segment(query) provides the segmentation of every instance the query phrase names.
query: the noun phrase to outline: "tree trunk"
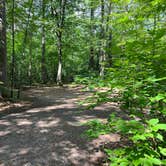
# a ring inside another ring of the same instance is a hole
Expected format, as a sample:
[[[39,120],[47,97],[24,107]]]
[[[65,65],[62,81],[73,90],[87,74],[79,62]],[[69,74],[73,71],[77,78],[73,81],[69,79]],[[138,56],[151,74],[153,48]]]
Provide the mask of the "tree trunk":
[[[90,50],[89,65],[89,69],[94,70],[95,68],[95,66],[94,53],[95,55],[94,50],[95,52],[93,43],[94,37],[94,11],[93,0],[91,0],[91,7],[90,11],[91,9],[90,14],[91,12],[90,17],[90,25],[91,23],[90,28],[90,36],[92,41],[91,41],[90,46]]]
[[[62,84],[62,34],[60,31],[58,35],[57,34],[58,40],[57,46],[58,48],[58,65],[57,80],[57,84],[61,86]]]
[[[31,87],[32,83],[32,33],[30,33],[30,39],[29,52],[29,59],[28,72],[29,84]]]
[[[46,69],[45,54],[45,26],[44,22],[42,22],[42,54],[41,65],[41,69],[42,83],[46,83],[47,81],[47,73]],[[41,21],[44,21],[45,17],[45,0],[42,0],[42,18],[43,20]]]
[[[102,77],[104,76],[105,66],[106,55],[105,54],[105,35],[104,20],[105,8],[104,4],[104,0],[101,0],[101,35],[100,33],[101,37],[101,41],[100,52],[99,65],[100,63],[100,76]]]
[[[57,80],[56,80],[58,85],[62,86],[62,56],[63,58],[62,48],[63,44],[62,46],[62,38],[64,25],[65,17],[65,16],[66,0],[60,0],[60,10],[58,13],[55,9],[55,14],[57,21],[57,29],[58,29],[56,33],[57,37],[57,41],[58,53],[58,65]]]
[[[157,17],[156,13],[154,13],[154,16],[153,20],[154,18],[153,23],[153,29],[152,42],[152,55],[154,56],[156,53],[156,43],[155,39],[157,24]]]
[[[14,88],[15,74],[15,27],[14,23],[15,25],[14,14],[15,4],[15,0],[13,0],[12,3],[12,53],[11,68],[11,97],[12,99],[14,94],[13,90]]]
[[[108,67],[111,67],[112,65],[112,51],[111,53],[112,49],[111,46],[112,48],[112,29],[111,29],[109,21],[110,21],[110,16],[112,8],[112,4],[111,0],[107,3],[109,3],[108,6],[107,22],[106,32],[107,36],[106,51],[107,56],[108,60]]]
[[[6,56],[7,58],[6,45],[6,13],[5,4],[5,0],[0,0],[0,82],[3,82],[5,85],[7,80],[6,67],[7,60]]]

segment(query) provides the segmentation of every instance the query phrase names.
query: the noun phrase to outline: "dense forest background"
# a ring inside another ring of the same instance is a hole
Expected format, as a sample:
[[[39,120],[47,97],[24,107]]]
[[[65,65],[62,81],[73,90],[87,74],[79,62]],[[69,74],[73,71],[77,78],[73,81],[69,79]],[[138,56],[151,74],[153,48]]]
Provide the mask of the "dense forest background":
[[[2,90],[4,85],[13,89],[19,89],[24,85],[34,85],[38,83],[49,84],[56,83],[61,86],[64,83],[74,82],[88,85],[90,89],[106,86],[112,89],[116,88],[119,90],[120,96],[117,100],[123,103],[123,108],[129,110],[129,114],[135,114],[141,118],[141,122],[146,125],[141,125],[136,122],[129,124],[123,123],[123,126],[142,126],[141,129],[124,131],[129,135],[133,134],[132,140],[140,151],[140,153],[134,156],[135,150],[121,153],[117,153],[117,157],[133,153],[133,155],[128,156],[126,160],[120,161],[111,159],[117,164],[135,159],[141,158],[137,163],[149,162],[153,165],[157,164],[166,163],[166,146],[164,142],[165,138],[166,122],[166,111],[165,107],[166,99],[166,87],[165,83],[166,77],[166,5],[165,0],[21,0],[0,0],[0,77]],[[98,94],[97,104],[106,101],[110,91],[103,94]],[[122,128],[116,128],[117,124],[113,128],[121,132]],[[157,125],[158,123],[158,128],[152,128]],[[147,124],[147,129],[143,129]],[[145,134],[141,136],[144,130]],[[145,162],[142,158],[146,158]],[[144,143],[140,144],[141,140]],[[141,155],[147,153],[143,156]]]
[[[75,76],[79,75],[83,75],[87,76],[91,74],[103,76],[104,74],[113,72],[116,67],[120,72],[123,78],[135,75],[138,79],[137,72],[140,80],[148,76],[147,74],[153,77],[163,77],[165,73],[165,4],[163,0],[145,1],[137,0],[133,1],[127,0],[118,1],[114,0],[110,1],[99,0],[95,1],[65,1],[56,1],[36,0],[18,1],[6,1],[6,22],[4,19],[4,30],[1,31],[1,36],[5,37],[5,27],[7,30],[7,51],[2,48],[1,54],[7,52],[7,66],[8,84],[12,78],[16,87],[20,84],[25,84],[53,82],[69,82],[74,80]],[[1,0],[1,16],[3,21],[3,1]]]

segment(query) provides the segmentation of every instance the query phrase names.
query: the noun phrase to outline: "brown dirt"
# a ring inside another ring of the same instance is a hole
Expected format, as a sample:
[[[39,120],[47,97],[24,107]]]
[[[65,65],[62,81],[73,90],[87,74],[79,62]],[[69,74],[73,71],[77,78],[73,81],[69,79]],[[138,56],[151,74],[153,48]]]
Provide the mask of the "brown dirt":
[[[108,103],[104,105],[96,107],[94,111],[82,110],[77,102],[84,99],[91,94],[90,93],[81,91],[82,87],[67,87],[46,87],[29,89],[22,94],[24,101],[16,105],[1,107],[0,116],[0,166],[94,166],[101,165],[101,161],[104,157],[103,153],[99,151],[96,151],[96,142],[90,141],[82,135],[86,128],[87,127],[81,125],[82,123],[92,119],[98,119],[105,120],[109,114],[115,111],[120,111],[115,103]],[[110,136],[106,138],[116,143],[116,138],[110,138]],[[120,138],[116,135],[111,135],[117,137],[117,143]]]

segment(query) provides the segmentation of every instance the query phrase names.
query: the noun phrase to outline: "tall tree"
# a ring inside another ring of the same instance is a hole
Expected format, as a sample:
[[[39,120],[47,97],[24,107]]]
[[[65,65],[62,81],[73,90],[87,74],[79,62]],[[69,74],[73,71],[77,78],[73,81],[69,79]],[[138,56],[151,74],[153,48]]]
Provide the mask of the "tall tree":
[[[104,19],[105,21],[104,17],[105,19],[105,1],[103,0],[101,0],[101,27],[100,38],[101,42],[100,49],[100,55],[99,59],[100,69],[100,76],[102,77],[104,76],[105,64],[106,57],[105,52],[105,24]]]
[[[63,57],[62,48],[62,37],[64,25],[65,17],[66,1],[67,0],[60,0],[60,8],[59,12],[57,16],[58,21],[57,22],[58,31],[56,32],[58,40],[57,44],[58,46],[58,68],[57,79],[57,83],[58,85],[62,85],[62,55]]]
[[[52,4],[52,12],[56,20],[56,31],[57,41],[58,57],[58,67],[57,76],[56,80],[58,85],[62,85],[62,63],[63,51],[62,53],[63,45],[62,39],[63,35],[63,30],[64,28],[65,18],[66,4],[67,0],[59,0],[56,2],[56,6],[53,6]]]
[[[41,66],[41,70],[42,74],[41,72],[42,80],[42,82],[45,83],[47,82],[47,73],[46,69],[45,54],[45,0],[42,0],[42,53]]]
[[[93,45],[94,41],[93,43],[94,37],[94,11],[95,13],[94,4],[94,0],[91,0],[90,3],[90,38],[91,36],[90,50],[89,65],[89,69],[92,69],[92,71],[95,67],[95,62],[94,57],[95,59],[94,55],[95,57],[94,43]]]
[[[11,96],[12,98],[14,94],[13,94],[14,92],[13,91],[15,84],[14,86],[15,82],[14,83],[15,79],[15,0],[12,0],[12,54],[11,59],[12,57],[11,64]]]
[[[110,0],[111,1],[107,2],[107,13],[106,28],[106,53],[108,62],[108,66],[111,67],[112,65],[112,47],[111,49],[112,45],[112,29],[110,21],[110,17],[112,10],[112,1]]]
[[[6,15],[5,0],[0,0],[0,81],[6,83],[7,76],[6,67],[7,60],[6,55],[7,57],[6,46]]]
[[[28,74],[29,84],[31,87],[32,83],[32,51],[33,53],[32,46],[32,39],[33,37],[31,32],[30,36],[30,40],[29,49],[29,59],[28,70]]]

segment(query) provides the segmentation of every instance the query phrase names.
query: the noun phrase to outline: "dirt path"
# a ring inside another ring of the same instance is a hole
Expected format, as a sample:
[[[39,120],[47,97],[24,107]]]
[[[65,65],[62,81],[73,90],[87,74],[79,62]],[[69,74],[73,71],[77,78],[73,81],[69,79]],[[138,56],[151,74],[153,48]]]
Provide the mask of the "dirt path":
[[[84,137],[81,136],[86,127],[80,125],[81,123],[91,119],[99,118],[102,119],[107,118],[113,108],[109,109],[105,109],[104,107],[99,107],[94,111],[81,111],[77,103],[80,99],[81,100],[91,94],[87,92],[81,92],[81,87],[70,88],[72,87],[61,88],[51,87],[43,88],[29,89],[23,96],[30,103],[24,106],[16,108],[10,108],[7,115],[0,114],[0,166],[91,166],[102,165],[97,163],[97,159],[94,154],[94,145]]]

